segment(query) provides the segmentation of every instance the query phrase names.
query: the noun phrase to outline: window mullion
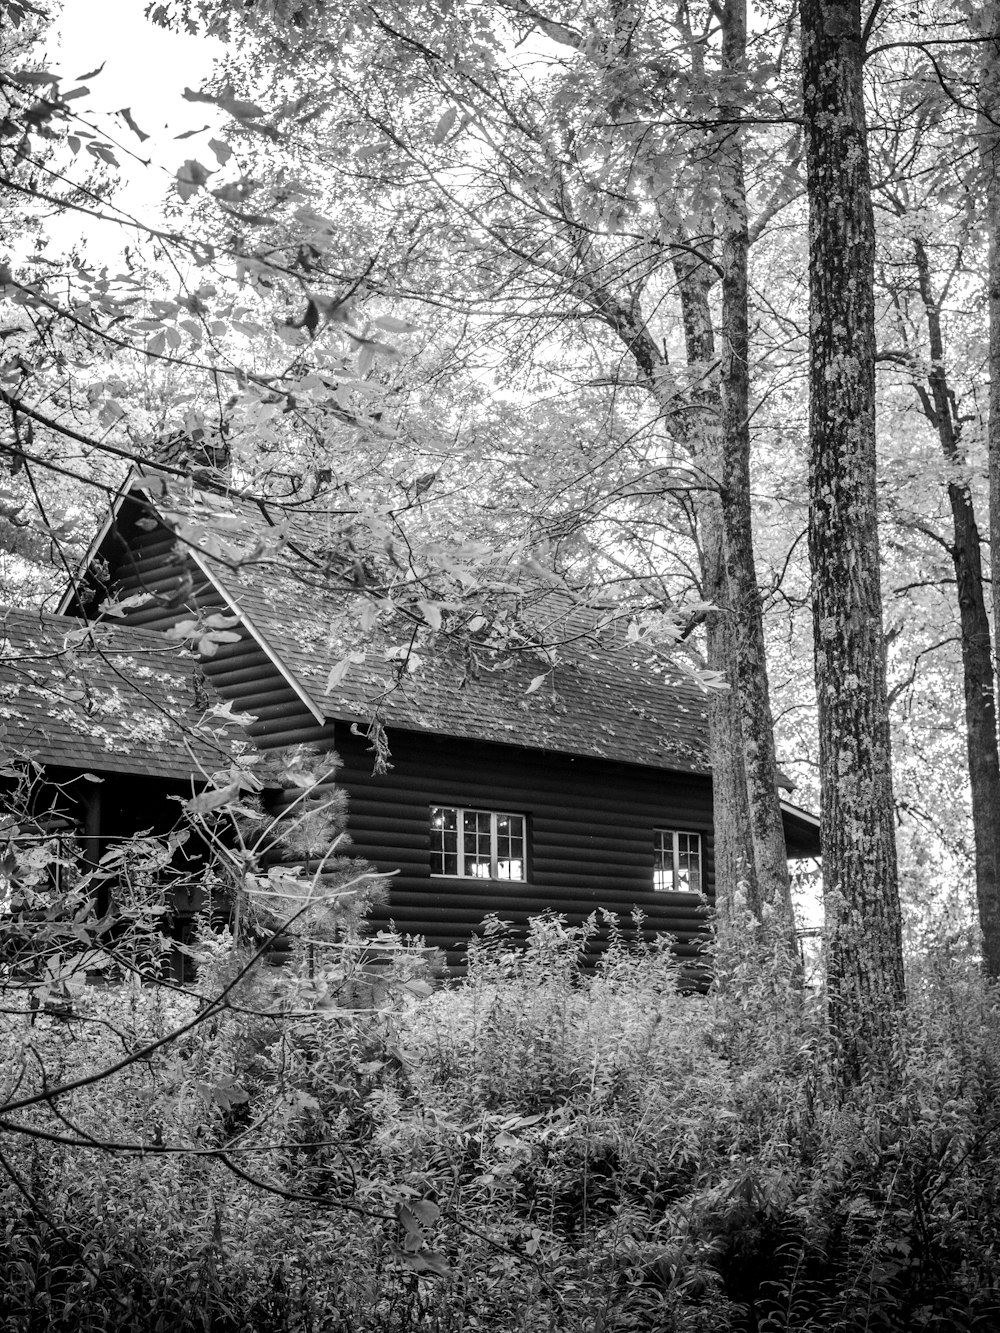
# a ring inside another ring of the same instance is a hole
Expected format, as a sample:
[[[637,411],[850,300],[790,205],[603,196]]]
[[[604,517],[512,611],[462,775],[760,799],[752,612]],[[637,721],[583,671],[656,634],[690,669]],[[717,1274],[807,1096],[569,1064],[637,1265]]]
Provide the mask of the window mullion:
[[[490,873],[492,878],[496,879],[498,876],[498,834],[497,821],[498,817],[495,812],[491,812],[490,817]]]
[[[465,869],[464,840],[465,810],[458,807],[456,815],[456,824],[457,834],[456,838],[457,854],[457,869],[458,877],[465,877]]]
[[[673,891],[680,892],[680,856],[679,852],[680,834],[675,831],[672,834],[672,848],[673,876],[672,883]]]

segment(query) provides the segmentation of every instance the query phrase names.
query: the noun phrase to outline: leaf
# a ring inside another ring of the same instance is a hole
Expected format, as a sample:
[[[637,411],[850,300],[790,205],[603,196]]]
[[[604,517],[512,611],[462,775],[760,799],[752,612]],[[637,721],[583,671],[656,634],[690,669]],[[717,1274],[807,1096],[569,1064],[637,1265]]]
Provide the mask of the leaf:
[[[233,700],[228,700],[223,703],[213,705],[208,711],[208,716],[227,722],[232,721],[242,725],[256,719],[256,715],[248,712],[235,712]]]
[[[247,191],[242,182],[230,182],[211,191],[214,197],[225,203],[239,203],[246,197]]]
[[[126,107],[119,110],[119,114],[125,122],[128,127],[136,136],[140,142],[146,141],[150,136],[141,130],[132,116],[131,109]]]
[[[388,332],[403,333],[415,331],[420,325],[392,316],[380,316],[371,321],[375,327]]]
[[[199,654],[208,657],[214,657],[219,647],[225,644],[239,642],[241,638],[241,634],[230,631],[212,631],[200,636],[197,643],[197,650]]]
[[[427,1250],[421,1250],[416,1253],[409,1253],[397,1245],[389,1245],[389,1253],[398,1262],[402,1263],[417,1273],[427,1273],[445,1277],[451,1272],[443,1253]]]
[[[433,993],[433,988],[429,982],[418,978],[413,978],[401,983],[401,989],[419,998],[426,998]]]
[[[209,142],[208,146],[215,156],[221,167],[225,165],[232,156],[233,152],[232,148],[225,142],[213,138]]]
[[[265,116],[265,111],[254,103],[236,98],[230,89],[218,95],[195,91],[186,87],[182,95],[184,99],[193,102],[202,102],[217,106],[224,110],[238,120],[257,119]]]
[[[364,633],[368,633],[373,629],[379,618],[381,613],[381,608],[374,602],[369,600],[365,602],[361,615],[361,628]]]
[[[527,694],[531,694],[541,688],[545,681],[548,673],[544,673],[532,679],[525,692]]]
[[[106,63],[106,60],[97,68],[89,72],[76,77],[76,82],[83,82],[95,78],[100,75],[104,68]]]
[[[441,144],[447,136],[456,121],[458,113],[456,108],[452,107],[441,116],[434,131],[433,138],[434,145]]]
[[[572,29],[560,23],[538,16],[537,20],[544,33],[554,42],[575,47],[580,47],[579,39]]]
[[[238,797],[240,787],[238,783],[231,783],[221,788],[213,788],[194,797],[184,802],[184,808],[191,814],[203,814],[222,807]]]
[[[182,200],[186,201],[206,183],[212,173],[196,160],[188,158],[178,170],[176,176],[176,189]]]
[[[207,1100],[220,1107],[224,1111],[229,1111],[234,1105],[242,1105],[249,1101],[249,1095],[243,1087],[231,1076],[223,1076],[216,1084],[211,1084],[201,1081],[196,1082],[196,1087],[199,1093]]]
[[[102,616],[123,617],[127,610],[143,606],[153,600],[153,594],[146,592],[137,592],[120,599],[106,601],[101,605]],[[146,530],[154,530],[158,525],[155,519],[139,519],[136,525],[142,527]]]
[[[166,637],[172,640],[183,642],[189,640],[199,632],[199,624],[196,620],[189,618],[178,621],[165,631]]]
[[[348,330],[348,336],[365,350],[389,357],[396,357],[400,355],[399,349],[392,345],[381,341],[360,336]]]
[[[165,354],[166,340],[166,332],[161,330],[149,342],[146,347],[146,352],[153,356],[159,356]]]
[[[326,693],[340,685],[347,675],[352,665],[364,660],[364,654],[352,653],[336,663],[330,671],[325,688]]]
[[[102,425],[109,427],[122,419],[125,415],[124,410],[116,400],[112,399],[107,399],[102,405],[99,414],[99,419]]]
[[[441,629],[442,621],[441,605],[431,601],[421,599],[417,601],[417,606],[426,622],[433,630],[437,631]]]
[[[430,1200],[423,1199],[419,1200],[412,1200],[408,1205],[410,1210],[423,1226],[432,1227],[440,1217],[441,1211],[438,1205]]]
[[[100,160],[112,166],[118,167],[119,163],[110,148],[103,144],[97,143],[92,143],[87,145],[87,151]]]

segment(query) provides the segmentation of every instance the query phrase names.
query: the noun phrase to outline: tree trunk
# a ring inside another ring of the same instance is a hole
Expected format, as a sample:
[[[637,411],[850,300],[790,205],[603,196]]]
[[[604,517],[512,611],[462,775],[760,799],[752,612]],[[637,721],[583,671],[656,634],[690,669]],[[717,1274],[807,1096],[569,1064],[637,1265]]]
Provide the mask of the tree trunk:
[[[1000,765],[996,729],[996,704],[989,615],[984,594],[980,541],[971,492],[966,482],[954,479],[947,484],[953,527],[952,556],[958,590],[968,758],[971,790],[978,911],[983,940],[983,966],[987,976],[1000,977]],[[925,402],[925,411],[937,430],[945,460],[957,471],[964,461],[944,360],[944,348],[939,306],[932,291],[929,260],[922,241],[913,240],[919,287],[927,318],[930,360],[928,375],[931,399]]]
[[[724,547],[721,498],[717,490],[705,489],[697,498],[703,598],[717,608],[708,615],[706,626],[706,652],[708,669],[718,672],[730,685],[727,691],[712,691],[709,698],[709,732],[713,782],[713,811],[716,900],[721,932],[732,922],[737,893],[742,891],[748,910],[760,921],[763,911],[754,855],[734,661],[736,645]],[[714,333],[703,267],[681,260],[674,264],[681,300],[688,363],[698,387],[695,393],[691,437],[697,437],[697,459],[708,478],[719,475],[722,450],[720,424],[721,408],[716,380],[708,373],[716,358]]]
[[[987,282],[989,325],[989,407],[987,433],[988,450],[993,626],[996,643],[1000,646],[1000,2],[988,0],[983,7],[980,34],[984,39],[981,49],[979,140],[985,192],[985,222],[988,243]]]
[[[726,0],[723,16],[721,119],[724,125],[718,151],[722,239],[722,362],[721,366],[722,448],[721,491],[726,565],[734,639],[733,661],[756,871],[762,900],[779,914],[778,929],[795,949],[794,918],[779,793],[760,597],[753,549],[750,469],[750,404],[748,282],[749,236],[740,121],[745,83],[746,33],[746,0]]]
[[[809,536],[819,730],[828,998],[831,1030],[840,1047],[842,1078],[851,1083],[870,1073],[890,1074],[897,1062],[900,1011],[905,1000],[895,841],[876,506],[874,279],[874,237],[862,78],[862,52],[859,0],[802,0],[803,79],[810,223],[810,503]]]
[[[740,894],[750,915],[763,921],[764,908],[755,861],[750,802],[748,794],[734,665],[737,651],[735,628],[724,557],[721,505],[716,494],[699,506],[702,534],[702,570],[704,597],[719,609],[709,615],[706,627],[706,652],[708,668],[721,674],[731,684],[728,691],[712,691],[709,701],[709,730],[713,777],[713,814],[717,912],[725,928],[728,923],[738,927],[738,915],[733,910]]]

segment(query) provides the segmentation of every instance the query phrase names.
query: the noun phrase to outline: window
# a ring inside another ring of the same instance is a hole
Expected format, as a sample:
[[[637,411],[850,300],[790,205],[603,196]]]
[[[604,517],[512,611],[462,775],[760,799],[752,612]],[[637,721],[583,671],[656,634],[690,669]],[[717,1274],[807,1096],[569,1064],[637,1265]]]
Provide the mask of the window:
[[[702,892],[701,841],[699,833],[670,830],[654,830],[654,890],[697,893]]]
[[[525,820],[523,816],[509,813],[450,807],[431,807],[431,875],[525,881]]]

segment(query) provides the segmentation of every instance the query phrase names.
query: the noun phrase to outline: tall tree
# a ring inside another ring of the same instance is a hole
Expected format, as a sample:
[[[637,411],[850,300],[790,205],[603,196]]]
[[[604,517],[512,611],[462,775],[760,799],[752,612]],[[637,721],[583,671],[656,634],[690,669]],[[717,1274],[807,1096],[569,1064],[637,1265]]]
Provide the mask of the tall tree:
[[[895,839],[876,501],[874,265],[874,233],[863,82],[864,55],[859,0],[804,0],[801,8],[810,250],[810,552],[820,743],[821,811],[831,1027],[841,1049],[844,1077],[856,1081],[868,1068],[890,1070],[896,1050],[899,1012],[905,999]]]
[[[978,127],[985,200],[984,217],[988,247],[986,279],[988,308],[989,400],[987,429],[990,500],[991,560],[994,634],[1000,645],[1000,4],[995,0],[985,0],[979,15],[976,36],[981,39],[981,50]]]
[[[920,295],[925,309],[928,337],[927,387],[918,390],[925,415],[935,428],[950,475],[947,486],[952,522],[951,556],[956,580],[960,624],[967,748],[971,792],[978,912],[983,941],[983,965],[987,976],[1000,977],[1000,754],[998,750],[995,681],[991,650],[991,636],[981,558],[981,543],[971,489],[963,474],[965,460],[961,437],[961,424],[947,370],[940,303],[933,290],[930,261],[924,241],[915,236],[913,246]]]
[[[751,502],[750,359],[748,282],[750,240],[741,125],[746,97],[746,0],[726,0],[722,17],[720,122],[722,127],[718,155],[721,238],[723,348],[720,381],[722,417],[722,460],[721,477],[722,523],[733,639],[731,663],[738,706],[756,876],[764,901],[780,911],[788,928],[793,926],[788,863],[781,815],[760,593],[755,568]]]
[[[709,700],[709,736],[713,777],[713,817],[717,907],[725,932],[740,885],[752,917],[763,919],[763,904],[755,859],[736,676],[736,629],[727,568],[722,499],[719,486],[709,485],[699,494],[698,507],[702,595],[712,607],[706,617],[706,663],[730,688],[712,693]],[[712,274],[690,256],[676,256],[674,266],[681,300],[687,360],[693,383],[691,438],[708,477],[721,476],[724,450],[719,379],[710,369],[717,364],[715,335],[709,296]]]

